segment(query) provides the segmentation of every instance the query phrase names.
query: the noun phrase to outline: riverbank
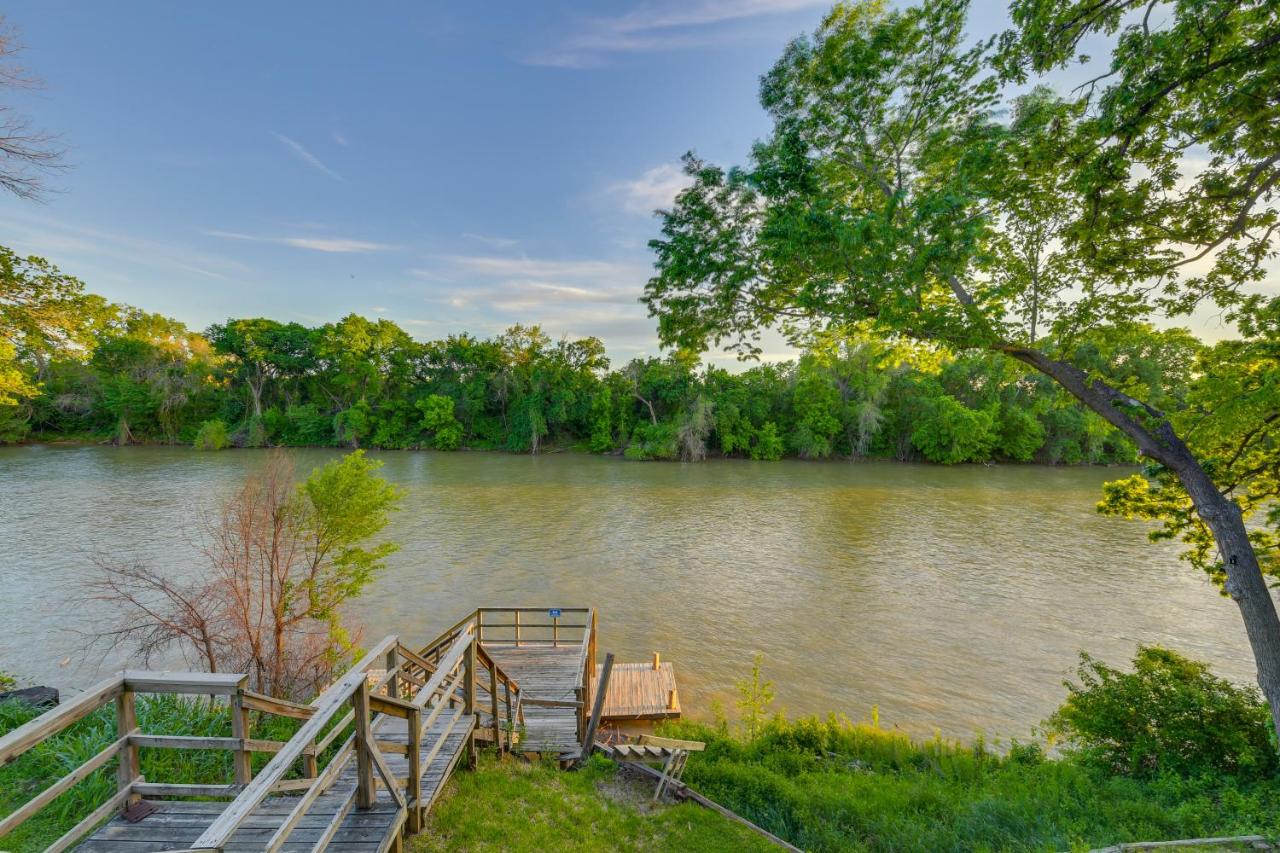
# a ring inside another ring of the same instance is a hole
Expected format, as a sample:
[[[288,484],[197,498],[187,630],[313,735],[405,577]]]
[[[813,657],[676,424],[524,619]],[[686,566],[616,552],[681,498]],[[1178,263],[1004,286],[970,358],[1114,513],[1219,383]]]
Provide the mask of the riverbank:
[[[449,453],[515,456],[570,454],[631,462],[688,462],[677,457],[664,458],[628,456],[622,448],[600,453],[593,450],[585,442],[565,445],[545,444],[534,454],[495,447],[472,447],[462,446],[450,451],[442,451],[428,446],[412,447],[369,447],[364,449],[379,453]],[[49,435],[31,434],[20,440],[0,444],[11,447],[91,447],[136,448],[187,448],[202,452],[186,443],[152,440],[136,440],[124,445],[119,445],[111,434]],[[872,455],[846,457],[835,455],[815,458],[786,455],[775,460],[762,460],[710,451],[697,462],[718,461],[746,464],[764,462],[789,461],[815,465],[878,463],[909,465],[939,466],[943,464],[921,458],[901,459],[890,456]],[[945,467],[1001,467],[1064,469],[1094,469],[1124,471],[1135,471],[1134,463],[1111,461],[1043,461],[1034,459],[1025,461],[1010,460],[950,463]],[[266,445],[255,447],[229,445],[212,452],[235,451],[260,452],[274,449],[347,451],[357,448],[340,447],[330,444],[305,445]]]
[[[1164,777],[1146,781],[1105,773],[1074,760],[1048,758],[1039,746],[1012,744],[1001,751],[946,741],[913,741],[902,733],[831,718],[772,723],[750,741],[719,727],[687,722],[664,727],[664,732],[706,741],[708,749],[691,757],[684,778],[693,788],[803,849],[815,851],[1041,851],[1086,850],[1124,841],[1252,834],[1280,836],[1280,780],[1241,782],[1224,776]],[[581,771],[569,772],[512,758],[500,761],[486,752],[477,771],[459,773],[432,812],[427,827],[407,848],[415,853],[443,850],[650,850],[749,851],[772,849],[753,833],[693,804],[651,806],[645,801],[653,787],[631,783],[610,762],[597,756]],[[115,723],[111,709],[104,709],[0,771],[0,818],[12,812],[55,777],[99,751],[114,739]],[[115,789],[110,765],[91,774],[0,845],[13,853],[41,850]],[[148,700],[139,707],[148,732],[227,737],[231,732],[225,712],[212,714],[202,702]],[[225,783],[231,772],[228,752],[142,750],[142,773],[192,783]],[[36,711],[12,702],[0,704],[0,736],[35,715]]]

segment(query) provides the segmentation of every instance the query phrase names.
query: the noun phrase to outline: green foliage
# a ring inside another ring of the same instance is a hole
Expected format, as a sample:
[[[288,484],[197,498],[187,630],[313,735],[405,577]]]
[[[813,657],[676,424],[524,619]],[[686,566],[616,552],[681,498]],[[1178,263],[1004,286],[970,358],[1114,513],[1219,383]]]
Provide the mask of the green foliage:
[[[653,423],[638,421],[634,427],[630,442],[623,453],[627,459],[640,460],[672,460],[678,457],[677,430],[676,424],[667,422]]]
[[[400,548],[397,544],[385,541],[367,548],[364,544],[383,530],[403,499],[403,490],[376,474],[384,463],[368,459],[362,451],[358,450],[314,470],[298,488],[292,511],[297,513],[299,524],[309,542],[310,557],[314,568],[301,583],[299,592],[305,594],[308,605],[307,617],[335,625],[340,605],[359,593],[385,565],[384,560]]]
[[[764,679],[762,674],[763,654],[758,653],[754,656],[750,676],[736,683],[738,697],[735,702],[748,740],[754,740],[762,730],[769,715],[770,708],[774,699],[774,690],[772,681]]]
[[[1075,759],[1048,759],[1038,745],[1009,744],[1005,752],[989,750],[981,741],[971,746],[944,740],[914,741],[901,732],[835,717],[769,721],[754,740],[737,739],[721,728],[688,721],[661,725],[659,734],[707,742],[707,751],[691,754],[684,778],[693,788],[803,849],[817,851],[867,851],[1086,850],[1138,839],[1168,839],[1280,832],[1280,783],[1270,779],[1247,782],[1228,776],[1175,777],[1141,780],[1112,775]]]
[[[455,406],[453,399],[442,395],[432,394],[425,398],[418,400],[416,406],[421,411],[420,427],[430,433],[432,446],[438,450],[457,450],[461,444],[462,436],[462,425],[456,420],[454,412]]]
[[[946,464],[981,461],[988,458],[998,439],[996,428],[996,413],[989,409],[973,410],[948,395],[943,395],[932,399],[911,434],[912,443],[931,461]]]
[[[226,424],[222,420],[214,419],[205,422],[201,425],[192,445],[198,450],[221,450],[229,447],[231,442]]]
[[[750,450],[750,456],[753,460],[776,461],[782,458],[784,447],[783,441],[774,423],[770,421],[764,424],[756,435]]]
[[[1183,405],[1172,413],[1172,420],[1228,496],[1235,500],[1250,525],[1248,533],[1263,572],[1273,578],[1280,577],[1280,419],[1275,414],[1280,411],[1280,298],[1253,302],[1242,315],[1241,340],[1223,341],[1211,347],[1180,347],[1188,354],[1187,381],[1176,389]],[[1106,484],[1099,510],[1107,514],[1160,522],[1150,535],[1153,540],[1181,540],[1186,547],[1183,557],[1210,575],[1221,588],[1227,576],[1211,531],[1172,471],[1153,464],[1144,473]]]
[[[1208,666],[1159,647],[1141,647],[1135,656],[1131,673],[1117,670],[1083,653],[1077,673],[1079,684],[1067,683],[1069,698],[1046,723],[1047,731],[1066,740],[1083,759],[1118,774],[1149,779],[1166,773],[1187,776],[1226,774],[1245,781],[1273,777],[1280,764],[1270,734],[1270,712],[1255,689],[1238,687],[1209,673]]]

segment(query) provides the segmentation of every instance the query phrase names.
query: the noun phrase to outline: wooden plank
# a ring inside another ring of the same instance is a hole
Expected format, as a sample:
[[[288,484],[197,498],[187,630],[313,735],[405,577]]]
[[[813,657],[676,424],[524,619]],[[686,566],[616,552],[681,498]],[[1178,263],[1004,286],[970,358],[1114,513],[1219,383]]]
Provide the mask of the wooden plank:
[[[303,816],[329,783],[335,780],[347,762],[356,741],[356,735],[352,734],[347,740],[321,775],[315,779],[308,789],[298,800],[269,841],[266,850],[272,853],[279,850]]]
[[[346,798],[344,803],[340,810],[336,811],[321,836],[312,847],[312,853],[322,853],[329,845],[346,818],[354,804],[355,794],[354,789]]]
[[[210,695],[232,695],[240,689],[241,682],[247,677],[243,674],[225,673],[182,672],[164,672],[144,670],[126,670],[122,673],[126,688],[138,693],[156,693]]]
[[[643,744],[674,749],[681,749],[692,752],[705,750],[706,744],[702,742],[669,738],[642,733],[638,737],[639,742]]]
[[[26,723],[0,738],[0,765],[10,763],[34,745],[60,732],[114,699],[123,689],[123,678],[119,674],[97,684],[70,700]]]
[[[241,692],[241,701],[246,708],[285,717],[304,720],[310,719],[315,713],[315,707],[278,699],[246,690]]]
[[[303,724],[283,749],[277,753],[264,769],[208,828],[197,840],[196,847],[221,848],[243,819],[265,799],[273,786],[302,754],[305,747],[315,740],[326,723],[336,714],[340,707],[360,686],[368,686],[364,670],[374,660],[378,660],[397,639],[390,635],[379,643],[356,668],[323,692],[314,704],[316,709],[315,715]]]
[[[594,736],[601,718],[606,692],[614,662],[614,656],[611,652],[606,654],[600,679],[600,688],[597,692],[588,724],[581,742],[584,745],[580,756],[584,759],[590,752],[590,744],[594,743]]]
[[[132,731],[113,743],[51,785],[25,804],[7,816],[0,820],[0,839],[6,835],[36,812],[107,763],[129,743]]]
[[[116,695],[116,722],[117,736],[125,740],[125,744],[120,751],[117,769],[117,792],[128,792],[133,781],[140,773],[140,768],[138,747],[129,742],[130,735],[138,730],[136,715],[136,695],[126,677],[124,688]],[[138,800],[136,794],[129,794],[125,802],[130,804]]]
[[[61,853],[69,848],[91,829],[121,807],[128,799],[131,793],[130,788],[118,792],[69,830],[46,849],[44,853]]]

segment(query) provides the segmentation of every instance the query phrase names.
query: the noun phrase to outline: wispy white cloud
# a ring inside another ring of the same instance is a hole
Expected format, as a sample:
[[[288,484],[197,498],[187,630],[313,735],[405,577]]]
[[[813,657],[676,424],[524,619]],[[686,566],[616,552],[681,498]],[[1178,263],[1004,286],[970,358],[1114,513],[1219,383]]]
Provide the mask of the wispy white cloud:
[[[336,180],[343,181],[342,176],[328,166],[299,142],[289,137],[275,131],[271,131],[272,135],[283,145],[300,160],[326,175]]]
[[[349,141],[341,132],[334,131],[332,134],[333,141],[339,145],[345,147],[349,146]]]
[[[365,253],[391,250],[396,248],[389,244],[353,239],[317,237],[279,237],[255,235],[221,230],[205,230],[206,235],[227,239],[280,245],[314,251],[333,253]]]
[[[590,19],[558,43],[523,57],[525,64],[569,68],[583,68],[601,65],[611,54],[677,50],[736,40],[744,34],[724,31],[723,26],[768,17],[779,16],[828,5],[828,0],[701,0],[697,2],[677,3],[673,2],[647,3],[623,15]]]
[[[678,164],[667,163],[651,168],[635,179],[612,182],[606,188],[606,193],[618,199],[626,212],[639,215],[652,215],[656,210],[670,207],[680,191],[690,185],[691,179]]]
[[[140,266],[171,274],[192,274],[208,279],[224,279],[240,278],[253,274],[251,268],[233,259],[200,251],[178,244],[136,237],[129,234],[90,227],[37,213],[0,214],[0,226],[6,233],[6,243],[25,253],[47,255],[63,264],[69,260],[92,270],[100,268],[103,261],[125,263],[128,268]],[[89,280],[90,290],[95,285]]]
[[[464,232],[461,237],[495,248],[512,248],[519,245],[520,241],[515,239],[502,237],[485,235],[469,232]]]

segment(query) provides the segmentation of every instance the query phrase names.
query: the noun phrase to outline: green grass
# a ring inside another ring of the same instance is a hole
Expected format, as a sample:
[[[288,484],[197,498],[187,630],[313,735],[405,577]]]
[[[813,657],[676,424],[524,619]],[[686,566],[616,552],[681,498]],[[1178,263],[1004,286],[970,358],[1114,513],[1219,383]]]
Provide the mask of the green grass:
[[[648,806],[654,783],[623,781],[612,762],[596,755],[581,771],[561,772],[552,765],[530,764],[511,758],[501,761],[484,754],[476,773],[458,773],[432,811],[426,830],[409,842],[410,853],[430,853],[434,851],[658,851],[768,851],[777,849],[753,832],[695,804]]]
[[[689,723],[665,726],[666,735],[707,741],[707,751],[691,756],[684,779],[699,791],[805,850],[930,851],[1035,851],[1089,849],[1121,842],[1254,834],[1280,836],[1280,779],[1244,785],[1222,775],[1190,779],[1168,776],[1145,782],[1106,774],[1072,760],[1047,760],[1038,747],[1013,746],[1005,755],[993,754],[980,743],[971,747],[940,741],[914,743],[901,733],[833,718],[771,723],[752,744],[730,736],[724,729]]]

